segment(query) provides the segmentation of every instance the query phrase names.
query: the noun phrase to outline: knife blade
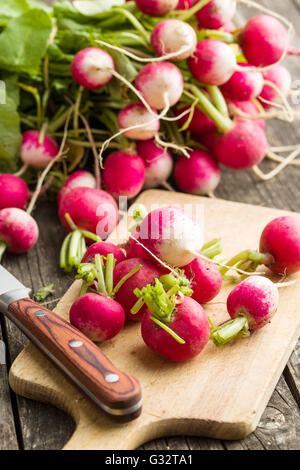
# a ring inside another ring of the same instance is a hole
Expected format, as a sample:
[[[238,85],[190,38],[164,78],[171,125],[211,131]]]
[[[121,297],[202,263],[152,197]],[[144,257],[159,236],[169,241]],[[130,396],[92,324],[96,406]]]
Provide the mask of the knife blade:
[[[72,381],[102,409],[111,416],[117,417],[123,421],[129,421],[136,418],[140,415],[142,406],[142,397],[140,384],[135,378],[117,369],[103,353],[100,348],[74,327],[53,312],[41,306],[29,298],[30,291],[10,273],[0,265],[0,311],[19,327],[30,340],[43,352],[65,373],[70,377]]]

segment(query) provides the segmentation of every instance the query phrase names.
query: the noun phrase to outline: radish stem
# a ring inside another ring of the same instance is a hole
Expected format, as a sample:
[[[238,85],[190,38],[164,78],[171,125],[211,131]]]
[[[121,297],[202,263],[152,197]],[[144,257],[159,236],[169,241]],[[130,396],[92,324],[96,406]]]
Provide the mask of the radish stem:
[[[249,330],[249,326],[247,318],[243,316],[240,316],[235,319],[229,321],[218,327],[211,332],[211,338],[216,346],[220,346],[225,344],[234,339],[246,337],[250,335]]]

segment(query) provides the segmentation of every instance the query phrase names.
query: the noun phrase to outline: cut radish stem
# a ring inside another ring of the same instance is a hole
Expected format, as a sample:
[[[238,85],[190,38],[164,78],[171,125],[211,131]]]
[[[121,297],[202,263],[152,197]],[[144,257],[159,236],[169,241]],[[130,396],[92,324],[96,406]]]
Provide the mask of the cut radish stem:
[[[209,321],[205,312],[198,302],[187,296],[177,296],[178,292],[176,287],[167,292],[165,291],[161,282],[156,279],[155,286],[148,286],[141,290],[137,289],[135,291],[136,295],[145,302],[148,308],[142,320],[142,326],[141,330],[143,339],[146,344],[151,350],[165,358],[172,361],[181,362],[191,359],[196,356],[202,351],[209,341],[210,331]]]
[[[197,258],[187,265],[182,268],[184,271],[186,276],[191,282],[190,286],[193,291],[192,298],[201,304],[209,302],[215,298],[219,293],[221,289],[222,285],[222,277],[218,268],[218,267],[210,262]]]
[[[212,0],[195,14],[198,22],[199,29],[205,28],[210,29],[218,29],[224,26],[228,22],[232,19],[235,14],[237,4],[236,0]]]
[[[98,89],[106,85],[113,77],[112,70],[114,70],[114,63],[112,57],[105,51],[99,48],[91,47],[89,48],[83,49],[76,54],[71,65],[71,71],[73,79],[82,87],[92,90]]]
[[[78,170],[80,171],[76,171],[70,175],[62,187],[59,193],[58,192],[58,197],[57,202],[59,206],[63,198],[73,189],[77,187],[83,187],[96,188],[96,180],[94,176],[90,172],[86,171]]]
[[[22,143],[20,151],[20,155],[24,165],[29,166],[40,169],[45,168],[51,160],[57,156],[59,152],[59,148],[54,139],[47,135],[43,137],[40,142],[40,132],[35,130],[31,130],[25,132],[22,137]]]
[[[82,263],[89,263],[94,262],[96,253],[101,255],[105,257],[109,254],[113,254],[114,257],[117,263],[121,262],[121,261],[125,260],[126,256],[123,250],[118,246],[111,243],[100,241],[102,242],[97,242],[89,246],[83,258],[82,259]]]
[[[156,16],[158,17],[167,15],[169,13],[177,8],[179,0],[136,0],[137,7],[145,14],[152,16]]]
[[[151,115],[142,103],[132,103],[124,108],[118,115],[118,124],[121,130],[123,130],[124,135],[129,138],[139,140],[147,140],[153,138],[160,128],[160,122],[158,117],[156,121],[153,117],[153,113],[158,115],[154,109]],[[134,129],[135,125],[140,125],[140,127]],[[133,128],[133,129],[126,131],[127,128]]]
[[[212,330],[211,337],[217,346],[221,346],[234,339],[249,336],[249,332],[264,327],[271,319],[278,309],[279,295],[277,286],[268,279],[260,276],[255,276],[242,281],[230,294],[227,300],[227,309],[232,320]]]
[[[167,181],[171,175],[173,168],[173,160],[171,155],[167,150],[162,148],[155,144],[154,140],[148,140],[143,142],[137,142],[137,151],[139,156],[143,159],[145,166],[145,178],[144,187],[145,189],[156,188],[160,186],[164,186],[168,189],[171,189]]]
[[[15,208],[24,209],[28,200],[29,196],[29,190],[27,184],[20,178],[14,175],[10,174],[0,174],[0,192],[1,196],[0,201],[0,210],[6,208],[13,207]]]
[[[202,195],[211,195],[218,185],[221,179],[221,173],[218,165],[212,156],[207,152],[200,150],[195,150],[190,153],[190,158],[183,157],[176,162],[174,175],[176,183],[179,188],[186,193]]]
[[[145,178],[145,166],[143,160],[137,155],[121,152],[113,152],[106,158],[103,173],[103,180],[107,191],[115,197],[125,196],[131,198],[137,195],[141,190],[144,184]]]
[[[225,97],[232,100],[241,101],[247,101],[252,99],[260,95],[263,89],[264,84],[264,80],[263,76],[261,72],[244,71],[236,71],[226,83],[221,86],[221,90]],[[249,66],[249,64],[238,63],[239,67]]]
[[[2,256],[6,249],[11,252],[17,254],[25,253],[35,245],[38,239],[39,233],[38,227],[34,219],[24,211],[18,208],[5,208],[0,211],[0,262],[2,257]]]
[[[156,53],[160,56],[164,56],[170,54],[178,54],[173,56],[172,57],[171,61],[179,61],[184,60],[191,56],[196,49],[197,41],[197,37],[194,29],[189,24],[179,20],[173,19],[168,19],[158,24],[153,30],[151,36],[151,44]]]

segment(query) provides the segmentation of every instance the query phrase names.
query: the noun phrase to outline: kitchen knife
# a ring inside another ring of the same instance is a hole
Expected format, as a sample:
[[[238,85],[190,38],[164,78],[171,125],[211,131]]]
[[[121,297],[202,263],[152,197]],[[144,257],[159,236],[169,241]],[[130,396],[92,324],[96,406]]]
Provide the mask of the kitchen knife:
[[[118,370],[101,351],[99,347],[78,330],[51,311],[39,305],[29,298],[30,290],[25,287],[12,275],[0,265],[0,311],[19,327],[30,340],[42,351],[64,372],[101,408],[110,415],[117,417],[123,421],[130,421],[140,415],[142,405],[141,390],[138,380]]]

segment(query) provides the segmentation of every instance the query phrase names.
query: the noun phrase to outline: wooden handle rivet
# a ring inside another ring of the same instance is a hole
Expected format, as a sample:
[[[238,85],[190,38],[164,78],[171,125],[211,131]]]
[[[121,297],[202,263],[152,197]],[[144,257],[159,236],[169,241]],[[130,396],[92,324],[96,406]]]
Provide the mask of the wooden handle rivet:
[[[38,317],[46,316],[47,314],[48,313],[42,310],[39,310],[35,312],[35,316]]]
[[[106,382],[111,383],[115,383],[119,381],[119,376],[116,374],[109,374],[105,376],[105,378]]]
[[[79,340],[72,340],[69,342],[69,346],[73,348],[77,348],[82,346],[83,344],[83,342]]]

